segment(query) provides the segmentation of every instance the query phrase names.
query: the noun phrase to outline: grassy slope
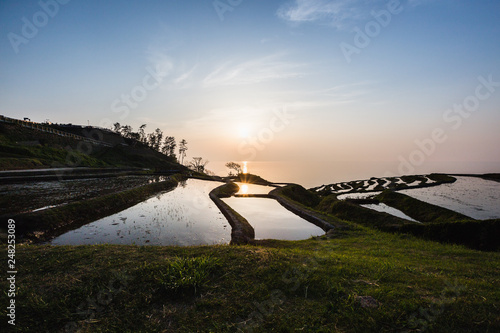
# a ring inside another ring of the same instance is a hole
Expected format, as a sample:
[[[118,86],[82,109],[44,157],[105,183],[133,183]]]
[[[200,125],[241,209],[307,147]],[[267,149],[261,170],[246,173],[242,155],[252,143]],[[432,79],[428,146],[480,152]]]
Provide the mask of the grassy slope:
[[[21,246],[17,249],[18,268],[17,325],[17,331],[60,331],[78,328],[85,332],[113,331],[174,332],[234,332],[238,328],[256,331],[353,332],[412,331],[427,329],[432,332],[491,332],[500,330],[499,304],[500,300],[500,253],[486,253],[384,233],[363,228],[356,228],[334,238],[294,242],[269,241],[259,246],[222,246],[182,248],[178,247],[94,246],[71,247]],[[361,308],[356,296],[371,296],[381,304],[378,308]],[[6,282],[2,279],[1,288],[7,290]],[[2,305],[6,301],[2,294]]]
[[[75,139],[62,137],[10,124],[0,124],[0,170],[24,169],[31,168],[56,167],[143,167],[180,170],[185,169],[171,158],[150,149],[140,144],[133,146],[125,146],[119,145],[112,147],[107,147],[85,143]],[[118,137],[114,141],[121,139],[118,134],[106,134],[110,136]],[[31,145],[25,144],[31,141]],[[32,144],[38,142],[38,146]]]

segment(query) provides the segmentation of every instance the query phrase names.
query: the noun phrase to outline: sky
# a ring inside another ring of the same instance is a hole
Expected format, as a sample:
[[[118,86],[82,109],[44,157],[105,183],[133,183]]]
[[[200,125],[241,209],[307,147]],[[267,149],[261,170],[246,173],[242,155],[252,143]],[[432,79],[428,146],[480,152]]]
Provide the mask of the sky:
[[[188,158],[199,156],[211,161],[207,167],[219,172],[226,161],[249,161],[249,171],[259,163],[277,161],[285,165],[280,172],[311,172],[324,174],[317,181],[432,172],[500,172],[500,1],[404,0],[379,1],[353,0],[202,0],[97,1],[91,0],[1,0],[0,8],[0,114],[16,118],[107,127],[116,122],[132,126],[135,131],[144,123],[149,133],[158,127],[167,135],[188,141]]]

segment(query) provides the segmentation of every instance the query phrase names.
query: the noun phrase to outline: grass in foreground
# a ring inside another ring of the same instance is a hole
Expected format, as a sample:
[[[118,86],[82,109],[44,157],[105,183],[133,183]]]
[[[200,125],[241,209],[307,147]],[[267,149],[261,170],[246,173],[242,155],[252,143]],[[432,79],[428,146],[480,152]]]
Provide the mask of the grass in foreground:
[[[500,254],[480,252],[457,246],[445,245],[404,236],[383,233],[360,227],[343,231],[332,239],[321,238],[295,242],[279,241],[265,241],[259,246],[215,246],[182,248],[178,247],[97,246],[59,247],[27,245],[17,247],[18,273],[17,317],[15,331],[60,332],[235,332],[239,330],[258,332],[288,332],[292,331],[315,332],[491,332],[500,330],[499,306],[500,302]],[[5,279],[1,284],[2,290],[7,290]],[[2,294],[2,304],[6,304],[6,295]],[[2,306],[2,317],[6,317]]]

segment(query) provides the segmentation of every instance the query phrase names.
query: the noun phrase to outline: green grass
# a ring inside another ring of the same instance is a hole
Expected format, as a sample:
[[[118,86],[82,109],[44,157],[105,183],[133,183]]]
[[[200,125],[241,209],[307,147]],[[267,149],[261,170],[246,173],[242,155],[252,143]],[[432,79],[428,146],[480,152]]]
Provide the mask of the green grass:
[[[20,169],[26,167],[32,167],[71,166],[100,167],[109,165],[106,162],[78,151],[78,150],[58,148],[43,146],[22,146],[15,144],[0,143],[0,167],[3,169]]]
[[[212,273],[220,266],[220,261],[210,256],[201,256],[192,258],[178,257],[174,258],[171,262],[159,264],[152,264],[146,263],[140,270],[140,276],[146,280],[150,279],[150,283],[159,284],[159,292],[173,295],[182,296],[191,294],[196,295],[199,290],[207,285]]]
[[[323,238],[292,242],[282,241],[266,241],[257,246],[162,247],[148,246],[66,246],[58,247],[27,245],[17,247],[18,272],[17,319],[14,331],[60,332],[65,330],[87,332],[233,332],[238,330],[260,332],[403,332],[492,332],[500,330],[498,307],[500,303],[500,254],[475,251],[458,246],[445,245],[358,227],[332,239]],[[358,296],[372,296],[378,303],[379,307],[363,308]],[[1,294],[1,303],[6,304],[6,294]],[[1,288],[7,290],[6,281],[2,279]],[[6,309],[1,307],[4,319]]]

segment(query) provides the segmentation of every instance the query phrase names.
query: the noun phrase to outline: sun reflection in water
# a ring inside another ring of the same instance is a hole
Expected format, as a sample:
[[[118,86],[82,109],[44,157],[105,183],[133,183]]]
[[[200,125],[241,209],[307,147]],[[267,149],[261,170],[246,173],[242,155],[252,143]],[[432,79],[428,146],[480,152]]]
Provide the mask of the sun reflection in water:
[[[243,174],[247,174],[248,172],[247,163],[245,160],[243,163]]]
[[[240,186],[240,193],[243,194],[248,194],[248,185],[243,184],[243,185]]]

